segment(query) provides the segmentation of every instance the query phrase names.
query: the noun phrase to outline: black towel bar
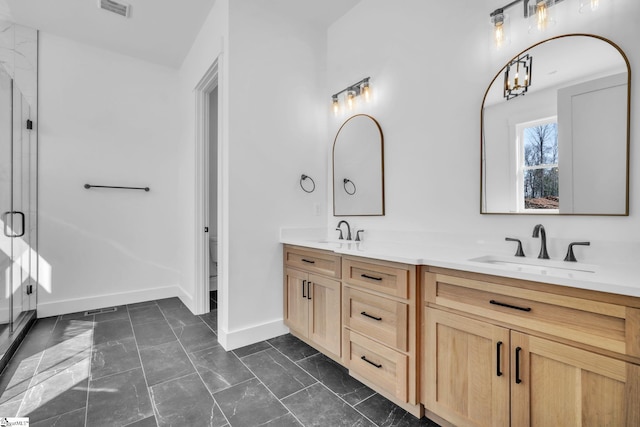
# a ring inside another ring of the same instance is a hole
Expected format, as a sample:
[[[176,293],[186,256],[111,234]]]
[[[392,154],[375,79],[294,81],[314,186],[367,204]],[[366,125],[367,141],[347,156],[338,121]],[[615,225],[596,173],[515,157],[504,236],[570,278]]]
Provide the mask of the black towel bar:
[[[84,188],[88,189],[93,188],[104,188],[121,189],[142,190],[146,191],[146,192],[150,191],[150,187],[133,187],[113,186],[94,185],[88,184],[84,184]]]

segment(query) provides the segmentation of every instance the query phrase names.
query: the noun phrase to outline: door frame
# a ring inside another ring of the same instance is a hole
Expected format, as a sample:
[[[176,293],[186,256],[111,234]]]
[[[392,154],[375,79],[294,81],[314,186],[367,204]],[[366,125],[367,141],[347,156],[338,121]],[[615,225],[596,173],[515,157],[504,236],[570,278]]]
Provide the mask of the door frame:
[[[221,169],[221,130],[220,109],[221,92],[218,88],[218,145],[218,165],[217,169],[218,181],[217,224],[209,224],[209,175],[210,171],[209,160],[209,138],[210,134],[209,117],[210,112],[209,105],[211,92],[219,85],[220,58],[218,57],[205,73],[194,89],[195,99],[195,172],[195,213],[194,242],[195,246],[194,257],[194,276],[195,280],[194,293],[194,307],[198,315],[210,312],[209,289],[209,267],[208,256],[209,234],[203,229],[216,227],[218,240],[218,254],[222,253],[220,249],[223,237],[221,231],[222,216]],[[220,289],[226,275],[219,267],[218,272],[218,288]],[[218,265],[222,264],[219,259]]]

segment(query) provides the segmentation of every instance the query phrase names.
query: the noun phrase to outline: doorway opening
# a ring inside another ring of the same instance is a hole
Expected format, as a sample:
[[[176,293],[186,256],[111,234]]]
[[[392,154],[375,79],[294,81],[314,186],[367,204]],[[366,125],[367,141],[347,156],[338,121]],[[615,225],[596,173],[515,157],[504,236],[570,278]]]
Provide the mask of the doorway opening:
[[[219,137],[220,133],[219,119],[220,113],[219,103],[220,99],[218,87],[218,60],[216,60],[202,78],[195,89],[196,101],[196,136],[195,159],[196,173],[195,214],[195,280],[194,303],[197,314],[209,314],[210,324],[217,332],[219,315],[217,311],[220,294],[221,263],[219,248],[223,247],[223,237],[220,232],[222,199],[220,192],[221,162]]]
[[[217,84],[209,94],[209,110],[208,114],[209,126],[209,137],[207,142],[208,146],[208,167],[206,168],[206,175],[208,175],[208,189],[204,191],[208,194],[208,221],[209,227],[208,231],[209,243],[209,262],[208,275],[209,279],[208,284],[209,289],[210,311],[217,310],[218,278],[218,230],[217,226],[218,200],[218,160],[218,88]]]

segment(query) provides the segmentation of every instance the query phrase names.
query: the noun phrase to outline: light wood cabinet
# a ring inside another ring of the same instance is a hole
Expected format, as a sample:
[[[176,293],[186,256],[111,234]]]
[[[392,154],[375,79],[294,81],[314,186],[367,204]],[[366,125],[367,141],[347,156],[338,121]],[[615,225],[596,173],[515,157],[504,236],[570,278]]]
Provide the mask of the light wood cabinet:
[[[418,345],[417,292],[417,270],[415,266],[397,263],[353,257],[343,257],[342,267],[343,289],[343,363],[350,371],[352,375],[418,417],[422,415],[417,386]]]
[[[429,410],[457,426],[509,426],[509,378],[510,374],[509,353],[509,330],[504,328],[451,313],[435,309],[426,309],[425,323],[426,329],[423,357],[425,361],[422,394],[422,401]]]
[[[340,264],[340,258],[320,252],[304,251],[298,251],[291,247],[285,247],[284,302],[284,322],[290,329],[292,333],[322,351],[329,356],[337,360],[341,359],[341,285],[340,281],[313,273],[316,271],[329,272],[331,277],[339,276],[339,271],[334,266]],[[292,259],[296,269],[288,266],[287,259]],[[310,268],[306,271],[299,268],[308,264]]]
[[[459,272],[423,269],[422,282],[424,301],[422,400],[428,412],[455,426],[640,426],[640,370],[635,353],[638,330],[634,333],[629,330],[637,324],[635,318],[636,306],[624,306],[624,302],[637,304],[636,299],[602,296],[593,292],[578,292],[517,281],[510,288],[506,280]]]
[[[544,339],[513,331],[511,335],[512,369],[511,426],[579,426],[583,427],[618,426],[632,427],[640,425],[638,414],[640,403],[640,367],[631,363]]]

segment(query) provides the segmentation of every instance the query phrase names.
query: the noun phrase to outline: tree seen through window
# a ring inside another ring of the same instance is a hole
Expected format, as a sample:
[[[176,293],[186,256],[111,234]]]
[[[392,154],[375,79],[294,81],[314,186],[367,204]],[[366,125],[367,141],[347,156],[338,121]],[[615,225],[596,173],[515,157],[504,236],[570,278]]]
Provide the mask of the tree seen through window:
[[[524,128],[523,133],[523,150],[524,160],[523,169],[524,203],[525,209],[559,209],[558,160],[557,122],[553,122]]]

